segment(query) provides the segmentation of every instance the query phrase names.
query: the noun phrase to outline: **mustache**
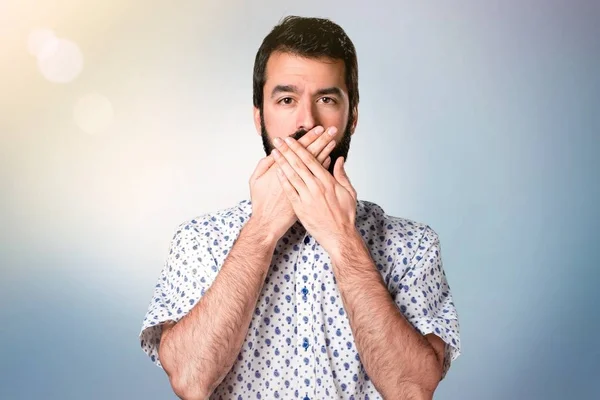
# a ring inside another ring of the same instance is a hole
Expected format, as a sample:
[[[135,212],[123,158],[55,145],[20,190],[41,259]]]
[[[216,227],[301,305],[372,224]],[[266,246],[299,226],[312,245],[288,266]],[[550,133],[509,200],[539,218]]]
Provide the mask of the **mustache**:
[[[291,136],[293,139],[298,140],[302,138],[308,131],[304,129],[300,129],[297,131],[292,135]]]

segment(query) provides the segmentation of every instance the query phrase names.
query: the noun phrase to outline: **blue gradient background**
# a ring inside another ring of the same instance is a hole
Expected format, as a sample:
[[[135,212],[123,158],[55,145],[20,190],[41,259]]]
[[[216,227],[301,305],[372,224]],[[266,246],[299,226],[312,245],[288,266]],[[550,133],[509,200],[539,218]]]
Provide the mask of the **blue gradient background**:
[[[387,213],[429,223],[441,236],[445,267],[460,317],[463,352],[436,393],[435,399],[600,399],[598,270],[600,87],[600,5],[591,1],[461,1],[424,4],[400,1],[396,5],[340,1],[275,2],[178,2],[168,6],[139,1],[83,2],[2,1],[0,5],[0,399],[174,399],[165,375],[141,351],[137,336],[175,226],[187,218],[231,205],[247,196],[247,180],[263,150],[251,119],[251,74],[254,56],[263,37],[282,16],[293,14],[329,17],[342,25],[356,45],[359,58],[361,100],[359,122],[347,168],[360,197],[380,204]],[[60,85],[44,80],[27,50],[27,34],[41,26],[78,42],[85,58],[84,70],[74,82]],[[104,94],[114,106],[115,118],[109,130],[94,136],[81,131],[71,118],[75,101],[90,90]]]

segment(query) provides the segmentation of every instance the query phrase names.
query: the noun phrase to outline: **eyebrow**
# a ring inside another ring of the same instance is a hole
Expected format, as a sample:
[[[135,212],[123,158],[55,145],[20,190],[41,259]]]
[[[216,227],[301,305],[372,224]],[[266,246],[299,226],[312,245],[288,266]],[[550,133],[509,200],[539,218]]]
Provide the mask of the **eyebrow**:
[[[271,98],[273,98],[277,95],[283,93],[299,93],[299,89],[294,85],[276,85],[273,89],[271,94]],[[333,86],[317,90],[314,95],[336,95],[343,98],[343,92],[339,87]]]

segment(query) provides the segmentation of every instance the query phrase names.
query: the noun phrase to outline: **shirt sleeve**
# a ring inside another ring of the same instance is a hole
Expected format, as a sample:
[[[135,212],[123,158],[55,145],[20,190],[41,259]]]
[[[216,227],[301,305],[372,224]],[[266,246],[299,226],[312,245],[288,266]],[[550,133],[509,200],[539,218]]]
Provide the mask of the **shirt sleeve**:
[[[442,263],[440,242],[437,233],[427,226],[417,248],[410,261],[405,257],[400,256],[396,258],[392,275],[393,279],[396,283],[394,300],[403,314],[421,335],[433,333],[442,339],[446,344],[442,379],[444,378],[451,364],[460,354],[460,340],[458,315],[452,297],[450,289]]]
[[[194,225],[185,223],[179,225],[171,241],[167,258],[154,289],[152,298],[142,324],[142,328],[139,337],[142,349],[156,365],[162,368],[158,352],[163,324],[168,321],[177,322],[189,312],[207,291],[216,274],[216,263],[209,250],[203,243],[202,236]]]

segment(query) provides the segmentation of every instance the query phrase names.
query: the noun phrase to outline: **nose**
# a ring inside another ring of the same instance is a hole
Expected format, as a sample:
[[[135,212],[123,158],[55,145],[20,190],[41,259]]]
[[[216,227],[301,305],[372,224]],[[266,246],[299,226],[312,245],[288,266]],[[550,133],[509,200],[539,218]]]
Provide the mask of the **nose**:
[[[304,100],[298,108],[296,119],[296,130],[304,129],[306,131],[308,131],[317,125],[318,121],[313,102]]]

